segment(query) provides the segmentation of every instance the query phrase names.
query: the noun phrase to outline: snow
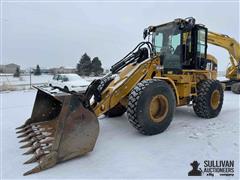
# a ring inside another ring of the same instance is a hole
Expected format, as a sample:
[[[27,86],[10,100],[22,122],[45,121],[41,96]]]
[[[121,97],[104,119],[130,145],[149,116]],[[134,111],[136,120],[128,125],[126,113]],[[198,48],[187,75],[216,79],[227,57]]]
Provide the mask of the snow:
[[[170,126],[164,133],[153,136],[145,136],[140,134],[128,123],[126,114],[121,117],[115,118],[106,118],[103,116],[99,118],[100,126],[100,134],[93,152],[91,152],[84,156],[59,164],[52,168],[23,178],[22,174],[36,166],[38,164],[23,165],[22,163],[29,159],[31,156],[23,156],[22,153],[27,150],[20,149],[19,139],[16,138],[15,127],[23,124],[26,119],[30,116],[36,92],[35,90],[29,90],[27,91],[18,91],[1,94],[2,100],[1,110],[2,114],[2,125],[1,129],[2,135],[2,160],[3,164],[2,173],[3,178],[45,179],[56,178],[134,178],[181,178],[185,179],[188,178],[187,174],[191,169],[190,164],[194,159],[201,163],[205,160],[235,160],[235,174],[234,178],[238,179],[239,149],[239,114],[240,110],[239,101],[240,96],[229,92],[225,92],[225,98],[222,111],[220,115],[213,119],[201,119],[196,116],[190,106],[181,107],[176,109],[175,116]],[[198,179],[204,179],[203,177]]]
[[[230,80],[228,79],[224,76],[219,76],[216,78],[220,81],[223,81]]]

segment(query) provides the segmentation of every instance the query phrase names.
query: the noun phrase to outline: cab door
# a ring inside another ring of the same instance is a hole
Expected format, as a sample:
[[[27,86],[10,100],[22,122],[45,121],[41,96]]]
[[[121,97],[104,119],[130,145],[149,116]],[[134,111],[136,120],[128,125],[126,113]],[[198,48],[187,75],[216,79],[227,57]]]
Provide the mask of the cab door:
[[[199,25],[196,25],[193,32],[194,36],[194,48],[195,64],[196,62],[195,67],[197,69],[204,69],[206,66],[207,60],[206,62],[207,50],[207,28],[204,27]]]

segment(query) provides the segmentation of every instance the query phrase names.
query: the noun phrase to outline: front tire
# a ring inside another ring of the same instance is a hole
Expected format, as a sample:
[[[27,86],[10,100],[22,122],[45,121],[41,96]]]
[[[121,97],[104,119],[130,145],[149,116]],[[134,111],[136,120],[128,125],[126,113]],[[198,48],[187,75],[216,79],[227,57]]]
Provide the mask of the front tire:
[[[223,89],[220,82],[217,80],[201,80],[197,85],[197,97],[194,98],[193,103],[193,108],[196,115],[202,118],[206,118],[207,119],[217,117],[220,112],[222,108],[223,100],[224,96],[223,91]]]
[[[172,89],[169,84],[164,81],[159,80],[155,79],[145,80],[137,84],[130,94],[128,103],[127,112],[129,122],[141,133],[147,135],[153,135],[161,133],[168,128],[173,118],[176,106],[176,102],[174,93]]]

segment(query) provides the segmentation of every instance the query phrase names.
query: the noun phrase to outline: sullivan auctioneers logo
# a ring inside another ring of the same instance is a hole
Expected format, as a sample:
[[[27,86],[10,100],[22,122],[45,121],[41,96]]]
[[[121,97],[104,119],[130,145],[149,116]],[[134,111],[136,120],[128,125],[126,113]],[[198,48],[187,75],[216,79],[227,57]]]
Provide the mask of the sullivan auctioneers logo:
[[[188,173],[188,176],[216,176],[214,175],[223,176],[234,176],[234,161],[232,160],[205,160],[203,163],[203,167],[201,168],[200,164],[198,161],[194,161],[191,163],[190,164],[192,167],[192,171],[191,169]]]

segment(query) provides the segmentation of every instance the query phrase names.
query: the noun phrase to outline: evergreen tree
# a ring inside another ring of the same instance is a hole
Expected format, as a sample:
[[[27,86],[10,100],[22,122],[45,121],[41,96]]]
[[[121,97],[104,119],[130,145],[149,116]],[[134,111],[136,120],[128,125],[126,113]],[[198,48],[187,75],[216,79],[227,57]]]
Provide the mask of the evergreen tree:
[[[17,67],[15,72],[13,76],[16,77],[20,77],[20,69],[21,68]]]
[[[34,75],[41,75],[41,70],[39,65],[37,65],[35,71],[34,70]]]
[[[80,75],[84,75],[89,76],[91,72],[91,59],[87,54],[86,52],[80,59],[79,63],[77,65],[77,73]]]
[[[103,69],[102,66],[101,68],[102,64],[98,57],[94,57],[92,61],[91,68],[91,72],[95,74],[93,75],[99,75],[103,73]]]

